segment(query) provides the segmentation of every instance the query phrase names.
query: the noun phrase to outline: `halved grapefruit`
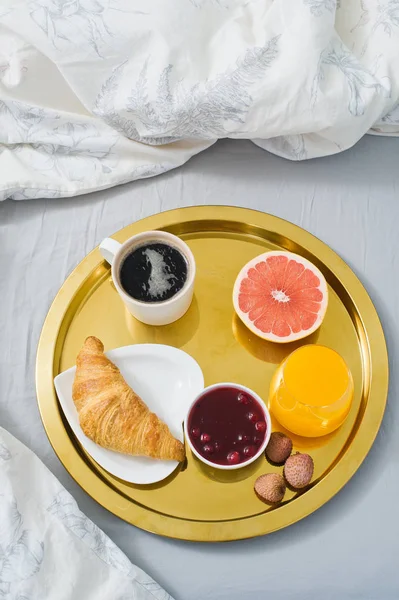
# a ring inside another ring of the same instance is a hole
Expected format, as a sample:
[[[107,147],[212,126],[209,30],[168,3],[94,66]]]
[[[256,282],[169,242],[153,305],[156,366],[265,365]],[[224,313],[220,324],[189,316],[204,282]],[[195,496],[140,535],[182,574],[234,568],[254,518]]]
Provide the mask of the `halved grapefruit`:
[[[255,258],[245,265],[239,274],[234,285],[233,296],[234,307],[241,320],[253,333],[266,340],[282,343],[291,342],[310,335],[321,325],[326,312],[328,301],[328,290],[324,276],[310,261],[296,254],[283,251],[270,251]]]

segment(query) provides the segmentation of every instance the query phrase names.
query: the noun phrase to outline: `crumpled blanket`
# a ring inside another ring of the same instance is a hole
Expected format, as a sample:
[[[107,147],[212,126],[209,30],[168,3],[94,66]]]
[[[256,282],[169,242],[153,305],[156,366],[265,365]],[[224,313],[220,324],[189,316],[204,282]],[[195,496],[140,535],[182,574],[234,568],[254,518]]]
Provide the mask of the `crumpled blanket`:
[[[141,570],[133,565],[123,553],[103,532],[80,511],[75,501],[35,455],[6,431],[0,427],[0,599],[9,600],[174,600],[163,589]]]
[[[264,149],[294,161],[333,154],[351,147],[367,132],[388,135],[399,135],[399,0],[169,0],[2,0],[0,7],[0,199],[69,196],[100,189],[165,172],[180,165],[221,138],[248,138]]]

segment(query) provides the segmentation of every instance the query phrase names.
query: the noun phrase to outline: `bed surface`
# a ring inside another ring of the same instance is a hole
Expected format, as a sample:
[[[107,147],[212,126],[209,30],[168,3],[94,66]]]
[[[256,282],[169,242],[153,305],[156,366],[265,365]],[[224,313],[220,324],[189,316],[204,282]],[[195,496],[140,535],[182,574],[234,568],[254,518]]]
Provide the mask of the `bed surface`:
[[[356,147],[338,155],[297,164],[267,153],[248,141],[221,141],[180,168],[164,175],[80,197],[0,203],[0,399],[0,423],[36,453],[76,499],[81,509],[118,544],[130,559],[162,584],[177,600],[260,600],[268,596],[274,600],[397,599],[399,595],[399,534],[397,509],[399,490],[399,403],[398,399],[399,281],[399,139],[366,136]],[[37,344],[45,315],[59,287],[76,264],[105,237],[131,222],[157,212],[184,206],[204,204],[238,205],[268,212],[296,223],[322,239],[343,257],[363,282],[377,308],[387,337],[391,374],[389,400],[382,427],[373,448],[357,474],[333,500],[306,519],[286,529],[256,540],[218,545],[202,545],[162,539],[128,525],[96,504],[68,475],[53,452],[42,426],[35,397],[34,370]]]

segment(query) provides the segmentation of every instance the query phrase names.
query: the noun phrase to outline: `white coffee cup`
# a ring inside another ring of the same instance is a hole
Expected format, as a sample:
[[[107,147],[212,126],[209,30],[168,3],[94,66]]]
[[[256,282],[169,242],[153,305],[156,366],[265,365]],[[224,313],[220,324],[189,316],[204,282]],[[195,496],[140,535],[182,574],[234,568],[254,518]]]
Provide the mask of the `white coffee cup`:
[[[175,235],[161,231],[148,231],[133,236],[122,244],[111,238],[107,238],[102,241],[99,247],[100,252],[105,260],[111,265],[111,272],[114,285],[127,308],[134,317],[143,323],[157,326],[170,324],[183,316],[187,311],[192,301],[196,268],[194,257],[188,245]],[[136,247],[156,242],[168,244],[180,251],[186,259],[188,264],[187,280],[181,290],[172,297],[164,301],[150,303],[134,299],[122,288],[120,281],[120,271],[121,265],[126,256],[132,252]]]

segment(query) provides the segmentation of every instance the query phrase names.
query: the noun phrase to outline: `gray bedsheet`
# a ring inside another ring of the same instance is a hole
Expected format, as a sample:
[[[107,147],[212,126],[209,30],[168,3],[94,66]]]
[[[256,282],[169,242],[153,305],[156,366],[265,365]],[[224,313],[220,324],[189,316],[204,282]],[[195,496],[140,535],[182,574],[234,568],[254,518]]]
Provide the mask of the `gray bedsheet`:
[[[399,471],[398,337],[399,331],[399,139],[365,137],[355,148],[336,156],[296,164],[266,153],[247,141],[222,141],[181,168],[165,175],[81,197],[0,203],[0,358],[0,423],[35,452],[76,498],[81,509],[111,537],[131,559],[161,583],[178,600],[265,600],[312,600],[397,600],[399,596],[399,519],[398,515]],[[136,529],[101,508],[73,482],[56,457],[43,430],[35,398],[34,371],[36,348],[42,324],[52,299],[70,271],[104,237],[135,220],[163,210],[195,204],[225,204],[251,207],[283,217],[309,230],[336,250],[362,279],[379,312],[387,338],[391,370],[389,402],[380,433],[366,461],[356,475],[333,500],[306,519],[286,529],[256,540],[217,545],[201,545],[164,539]]]

